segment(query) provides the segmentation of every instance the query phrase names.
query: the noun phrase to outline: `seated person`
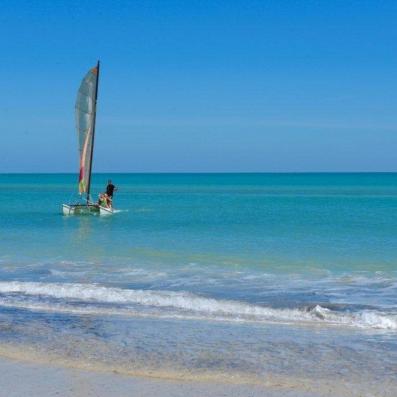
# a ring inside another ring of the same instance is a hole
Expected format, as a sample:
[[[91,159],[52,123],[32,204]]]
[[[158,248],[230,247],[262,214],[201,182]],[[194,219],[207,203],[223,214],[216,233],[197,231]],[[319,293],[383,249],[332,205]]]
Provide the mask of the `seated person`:
[[[99,206],[107,208],[109,207],[108,201],[108,197],[106,193],[102,193],[99,195],[98,204]]]

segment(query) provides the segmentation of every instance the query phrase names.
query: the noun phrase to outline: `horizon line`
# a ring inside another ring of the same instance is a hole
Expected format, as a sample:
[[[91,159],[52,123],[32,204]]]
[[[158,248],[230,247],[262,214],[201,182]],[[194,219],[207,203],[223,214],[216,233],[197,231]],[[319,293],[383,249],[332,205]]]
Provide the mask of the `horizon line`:
[[[115,171],[107,172],[92,172],[93,175],[97,174],[101,175],[108,174],[140,174],[144,175],[153,174],[212,174],[221,174],[396,174],[397,170],[393,171],[123,171],[119,172]],[[0,172],[0,175],[79,175],[75,172],[12,172]]]

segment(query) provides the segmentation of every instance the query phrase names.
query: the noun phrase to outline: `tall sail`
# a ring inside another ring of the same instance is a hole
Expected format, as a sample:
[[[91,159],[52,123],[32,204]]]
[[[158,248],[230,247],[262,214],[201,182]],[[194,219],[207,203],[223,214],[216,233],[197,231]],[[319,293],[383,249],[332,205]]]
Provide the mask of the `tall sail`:
[[[87,193],[87,200],[89,199],[92,162],[95,130],[96,106],[99,72],[99,60],[97,66],[91,69],[85,76],[81,83],[76,100],[75,110],[76,126],[78,135],[80,156],[79,191],[80,194]]]

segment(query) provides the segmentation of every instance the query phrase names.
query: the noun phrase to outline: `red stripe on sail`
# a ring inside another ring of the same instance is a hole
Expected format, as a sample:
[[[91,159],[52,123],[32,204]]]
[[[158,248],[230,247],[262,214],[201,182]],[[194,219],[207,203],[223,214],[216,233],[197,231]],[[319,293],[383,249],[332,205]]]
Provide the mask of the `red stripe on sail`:
[[[79,181],[80,183],[83,179],[84,175],[84,167],[81,167],[80,170],[79,179]]]

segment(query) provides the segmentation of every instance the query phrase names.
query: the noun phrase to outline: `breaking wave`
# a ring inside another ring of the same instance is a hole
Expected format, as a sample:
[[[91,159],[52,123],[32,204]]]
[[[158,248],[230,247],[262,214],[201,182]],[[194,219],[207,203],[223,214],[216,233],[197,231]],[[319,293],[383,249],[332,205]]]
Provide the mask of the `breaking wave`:
[[[205,297],[186,292],[163,291],[157,290],[137,290],[109,287],[93,284],[28,282],[10,281],[12,282],[0,282],[0,306],[16,307],[34,310],[53,311],[86,314],[120,315],[166,317],[223,321],[296,323],[307,324],[317,324],[397,331],[397,313],[390,313],[374,310],[365,310],[349,312],[341,312],[317,305],[308,307],[288,309],[280,309],[230,300],[224,300]]]

